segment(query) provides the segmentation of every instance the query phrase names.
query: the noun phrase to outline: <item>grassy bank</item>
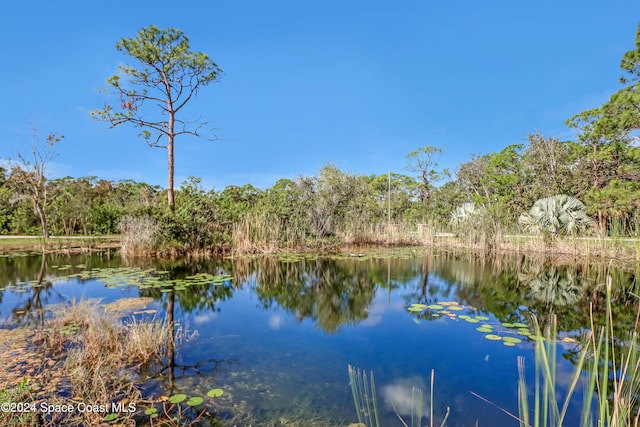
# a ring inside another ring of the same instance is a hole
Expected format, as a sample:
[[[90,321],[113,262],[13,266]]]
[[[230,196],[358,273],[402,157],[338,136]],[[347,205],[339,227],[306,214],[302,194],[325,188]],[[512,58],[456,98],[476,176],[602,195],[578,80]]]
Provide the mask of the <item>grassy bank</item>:
[[[614,259],[640,261],[640,238],[586,237],[576,237],[566,236],[548,240],[541,236],[499,234],[492,237],[482,237],[478,239],[471,239],[467,236],[460,236],[444,233],[434,233],[427,245],[437,248],[461,250],[468,252],[480,252],[511,253],[536,255],[542,255],[546,257],[564,257]]]
[[[19,403],[28,405],[28,410],[0,411],[0,424],[4,426],[17,426],[32,425],[57,426],[98,425],[106,421],[116,421],[122,425],[133,425],[135,413],[143,406],[144,400],[137,383],[141,372],[156,365],[160,366],[175,345],[175,335],[166,322],[153,320],[142,321],[131,318],[122,321],[117,306],[92,304],[87,301],[53,308],[44,324],[38,327],[27,327],[10,330],[0,330],[5,349],[0,367],[0,403]],[[74,408],[66,411],[60,408]],[[144,305],[144,300],[137,303]]]
[[[96,250],[119,247],[121,239],[120,236],[114,235],[108,236],[71,236],[51,237],[45,242],[40,236],[0,236],[0,252],[23,251],[40,251],[44,248],[47,252],[79,252]]]
[[[405,246],[410,245],[475,253],[512,253],[538,255],[549,257],[598,258],[640,261],[640,238],[605,237],[553,236],[511,234],[500,231],[487,232],[480,229],[468,230],[463,233],[444,232],[424,224],[394,224],[362,225],[342,230],[328,238],[316,239],[312,238],[303,239],[300,235],[290,238],[294,233],[288,232],[280,234],[274,232],[279,229],[257,222],[252,224],[245,223],[234,230],[233,254],[240,255],[251,253],[273,253],[297,251],[301,252],[322,250],[339,251],[348,248],[371,246]]]

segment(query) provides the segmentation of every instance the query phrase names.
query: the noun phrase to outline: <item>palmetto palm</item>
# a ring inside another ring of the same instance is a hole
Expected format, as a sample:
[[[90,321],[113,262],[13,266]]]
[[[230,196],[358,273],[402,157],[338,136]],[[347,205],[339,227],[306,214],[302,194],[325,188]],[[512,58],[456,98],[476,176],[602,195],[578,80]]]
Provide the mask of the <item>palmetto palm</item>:
[[[468,202],[459,206],[453,211],[451,212],[450,219],[450,224],[453,226],[459,226],[467,223],[480,217],[482,213],[482,208],[477,207],[474,203]]]
[[[577,199],[567,195],[556,195],[550,197],[542,198],[536,201],[528,213],[523,213],[520,217],[518,221],[523,230],[538,233],[549,233],[553,235],[564,234],[574,234],[587,229],[593,225],[593,219],[589,217],[586,213],[584,204]]]

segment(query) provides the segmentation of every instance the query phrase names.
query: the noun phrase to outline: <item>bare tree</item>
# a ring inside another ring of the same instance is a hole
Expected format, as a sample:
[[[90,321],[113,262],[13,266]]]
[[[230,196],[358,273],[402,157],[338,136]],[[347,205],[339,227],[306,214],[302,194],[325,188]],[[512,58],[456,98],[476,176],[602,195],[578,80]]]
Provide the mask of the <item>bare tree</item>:
[[[23,200],[27,200],[31,202],[35,213],[38,217],[41,225],[42,236],[46,241],[49,237],[46,214],[46,208],[53,199],[47,177],[47,168],[57,155],[53,147],[65,137],[51,132],[43,141],[34,127],[30,156],[18,151],[15,159],[10,159],[11,171],[7,183],[14,193],[10,199],[10,203],[16,203]]]

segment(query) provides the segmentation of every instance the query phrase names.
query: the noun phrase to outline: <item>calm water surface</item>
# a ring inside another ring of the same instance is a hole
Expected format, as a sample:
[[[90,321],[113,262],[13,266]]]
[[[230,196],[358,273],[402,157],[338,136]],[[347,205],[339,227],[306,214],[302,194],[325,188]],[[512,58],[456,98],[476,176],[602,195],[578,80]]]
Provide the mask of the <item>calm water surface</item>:
[[[412,387],[422,387],[428,397],[431,371],[435,372],[434,406],[436,422],[451,408],[447,426],[518,426],[516,421],[470,393],[477,393],[507,411],[517,414],[517,356],[525,356],[529,373],[533,370],[533,342],[500,323],[527,322],[525,312],[534,311],[544,323],[551,313],[556,314],[564,336],[578,336],[581,329],[588,327],[588,304],[593,298],[593,287],[604,280],[604,268],[590,265],[558,265],[536,262],[522,258],[481,261],[443,255],[428,255],[415,251],[376,253],[362,258],[287,256],[239,260],[125,261],[113,253],[76,256],[49,256],[44,261],[40,255],[5,256],[0,258],[0,325],[6,328],[42,322],[45,306],[96,297],[107,303],[126,297],[150,296],[155,300],[146,307],[161,316],[172,315],[181,328],[198,334],[183,344],[174,356],[175,365],[144,384],[145,393],[154,396],[179,392],[203,394],[215,386],[225,390],[225,397],[217,401],[218,419],[223,423],[253,420],[254,425],[345,425],[357,421],[347,370],[349,364],[375,373],[383,426],[401,426],[395,411],[408,418]],[[140,274],[158,281],[187,278],[201,273],[233,277],[222,282],[186,286],[141,286]],[[482,324],[491,324],[498,335],[518,337],[524,340],[510,348],[476,330]],[[558,366],[559,378],[570,377],[575,344],[563,344],[564,357]],[[634,272],[614,272],[623,296],[634,284]],[[414,303],[446,303],[441,307],[413,313],[407,310]],[[45,287],[33,288],[23,283],[44,277]],[[124,278],[118,271],[136,271],[138,279]],[[112,277],[92,278],[91,273],[111,271]]]

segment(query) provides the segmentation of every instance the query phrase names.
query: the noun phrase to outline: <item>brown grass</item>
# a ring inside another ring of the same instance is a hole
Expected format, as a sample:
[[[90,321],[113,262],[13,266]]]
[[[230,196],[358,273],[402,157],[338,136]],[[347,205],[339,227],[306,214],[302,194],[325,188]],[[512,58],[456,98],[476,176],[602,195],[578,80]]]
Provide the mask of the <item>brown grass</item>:
[[[45,252],[64,253],[89,252],[110,248],[120,247],[120,236],[80,236],[62,237],[52,236],[44,246]],[[0,252],[30,251],[28,250],[43,251],[43,242],[42,237],[22,237],[0,236]]]
[[[267,214],[256,213],[245,216],[238,222],[233,225],[232,238],[233,254],[249,254],[260,253],[265,254],[304,249],[306,237],[304,231],[290,226],[283,225],[280,220]]]
[[[158,223],[150,217],[136,217],[128,215],[122,218],[119,227],[122,233],[121,248],[122,253],[126,255],[132,255],[150,253],[156,248],[156,239],[159,229]]]
[[[343,244],[354,245],[415,245],[426,244],[431,241],[432,233],[431,228],[423,224],[391,223],[383,223],[379,224],[353,224],[347,227],[337,235]]]
[[[19,336],[31,338],[27,340],[15,341],[13,349],[9,355],[14,363],[0,365],[0,378],[11,380],[3,383],[15,389],[17,382],[24,376],[34,385],[33,402],[59,403],[76,405],[81,402],[89,404],[109,404],[113,402],[139,402],[142,396],[136,385],[141,366],[151,367],[154,362],[161,362],[175,342],[173,334],[166,322],[157,320],[145,321],[133,319],[124,321],[101,305],[85,301],[58,308],[42,328],[36,331],[24,330]],[[53,414],[46,418],[38,414],[31,419],[17,419],[10,413],[0,414],[0,425],[99,425],[108,413],[76,412],[70,414]],[[133,425],[132,414],[120,414],[118,418],[120,425]]]
[[[451,233],[435,233],[430,246],[437,248],[459,250],[475,253],[482,253],[486,252],[542,255],[549,257],[597,258],[606,259],[633,260],[640,261],[640,240],[633,238],[625,238],[558,236],[547,241],[541,236],[507,234],[499,230],[492,234],[485,233],[481,230],[467,230],[466,232],[455,235]]]

